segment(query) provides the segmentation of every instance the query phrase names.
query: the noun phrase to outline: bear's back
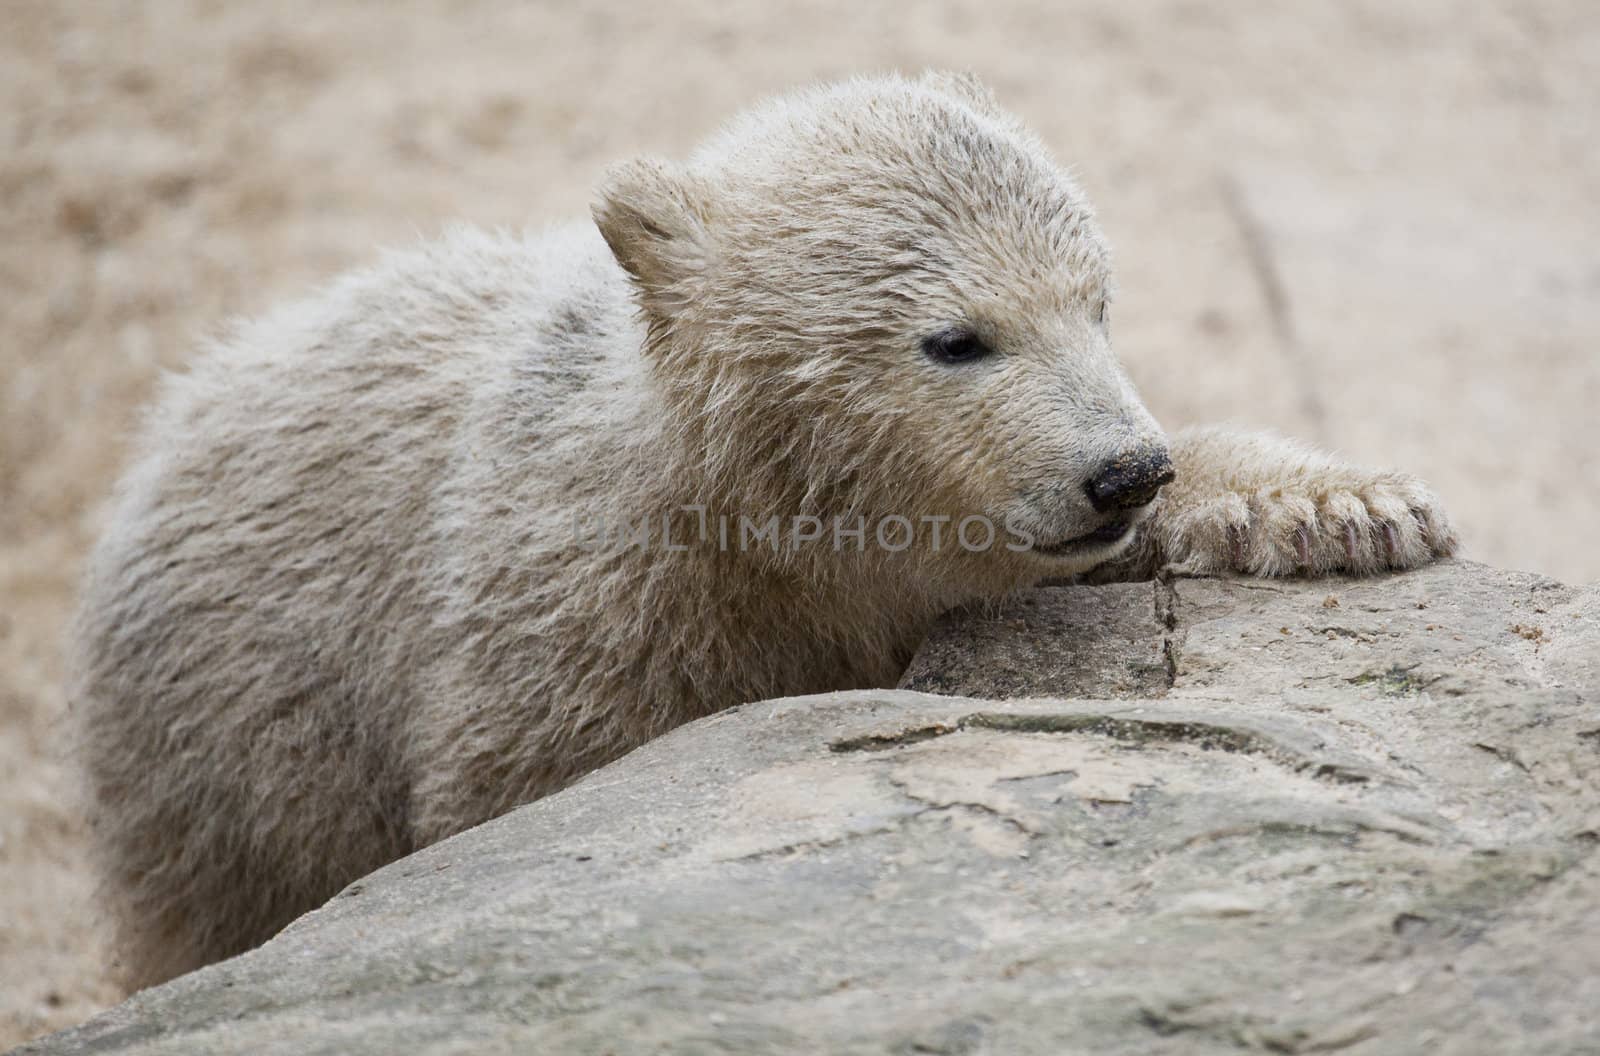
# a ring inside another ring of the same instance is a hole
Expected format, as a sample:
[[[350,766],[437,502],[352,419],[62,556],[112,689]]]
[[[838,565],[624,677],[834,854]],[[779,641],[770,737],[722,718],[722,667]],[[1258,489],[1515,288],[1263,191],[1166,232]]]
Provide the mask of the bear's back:
[[[169,379],[142,432],[93,556],[72,640],[73,693],[84,760],[100,810],[97,845],[133,948],[186,950],[203,960],[147,964],[145,978],[158,978],[258,942],[260,929],[308,909],[350,878],[412,849],[406,727],[422,674],[438,650],[439,505],[487,432],[520,432],[528,449],[540,449],[598,369],[629,352],[615,347],[632,325],[623,279],[592,228],[525,239],[462,230],[336,283],[324,294],[242,326],[199,356],[187,373]],[[322,860],[301,856],[295,843],[311,831],[340,851]],[[176,937],[195,926],[185,905],[212,906],[205,932]]]

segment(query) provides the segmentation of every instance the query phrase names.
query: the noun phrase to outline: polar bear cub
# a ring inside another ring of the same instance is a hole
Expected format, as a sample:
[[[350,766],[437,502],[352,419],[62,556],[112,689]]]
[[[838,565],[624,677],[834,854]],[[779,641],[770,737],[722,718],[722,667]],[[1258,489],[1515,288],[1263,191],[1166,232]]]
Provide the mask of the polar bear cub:
[[[1409,568],[1453,551],[1455,537],[1434,496],[1412,477],[1357,468],[1282,440],[1213,429],[1165,435],[1113,356],[1106,320],[1112,279],[1106,244],[1084,195],[1034,138],[971,77],[865,78],[799,92],[750,110],[681,165],[645,159],[612,167],[597,191],[593,223],[526,238],[459,231],[238,329],[165,384],[93,557],[73,640],[74,697],[98,849],[131,983],[145,985],[248,948],[373,868],[560,787],[674,726],[743,701],[893,683],[932,620],[946,608],[1061,575],[1147,576],[1163,565],[1276,576]]]

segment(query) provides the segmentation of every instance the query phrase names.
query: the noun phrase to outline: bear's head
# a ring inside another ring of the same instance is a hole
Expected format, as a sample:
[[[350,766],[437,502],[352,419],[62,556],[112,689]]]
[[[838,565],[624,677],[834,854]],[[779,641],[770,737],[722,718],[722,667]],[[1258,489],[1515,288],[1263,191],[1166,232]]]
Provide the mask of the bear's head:
[[[1085,197],[1034,138],[971,77],[931,73],[918,79],[864,78],[779,98],[737,120],[682,167],[645,159],[610,169],[594,210],[599,229],[632,282],[648,329],[645,354],[683,434],[703,455],[711,502],[743,513],[908,519],[919,527],[941,524],[947,545],[965,563],[982,556],[949,544],[955,523],[985,517],[998,531],[988,554],[1022,578],[1082,571],[1113,556],[1171,471],[1163,436],[1111,351],[1107,315],[1111,286],[1108,252]]]

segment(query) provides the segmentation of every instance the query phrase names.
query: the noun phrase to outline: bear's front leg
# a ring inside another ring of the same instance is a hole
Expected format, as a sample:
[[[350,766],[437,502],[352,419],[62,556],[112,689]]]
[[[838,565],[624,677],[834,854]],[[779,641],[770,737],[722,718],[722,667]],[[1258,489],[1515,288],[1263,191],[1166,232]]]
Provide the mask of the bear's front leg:
[[[1412,568],[1453,553],[1458,540],[1433,492],[1414,476],[1354,466],[1294,442],[1273,435],[1204,427],[1175,435],[1171,447],[1176,479],[1161,492],[1123,564],[1149,573],[1163,567],[1190,574],[1240,572],[1263,576],[1314,575],[1332,573],[1364,575],[1386,570]]]

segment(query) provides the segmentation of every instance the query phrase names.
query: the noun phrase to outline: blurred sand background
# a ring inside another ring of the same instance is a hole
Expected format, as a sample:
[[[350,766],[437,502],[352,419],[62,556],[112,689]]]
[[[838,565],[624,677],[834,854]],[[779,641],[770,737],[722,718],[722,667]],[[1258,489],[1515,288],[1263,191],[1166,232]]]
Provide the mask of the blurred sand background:
[[[448,219],[517,226],[582,214],[601,165],[636,152],[676,155],[763,92],[855,71],[935,65],[978,70],[1082,178],[1119,256],[1115,338],[1154,410],[1169,425],[1222,418],[1274,427],[1430,478],[1459,519],[1470,556],[1582,583],[1600,577],[1597,402],[1600,398],[1600,90],[1600,9],[1591,2],[1298,4],[1161,2],[728,4],[715,2],[411,3],[4,0],[0,5],[0,1047],[81,1019],[112,1000],[66,769],[54,754],[64,704],[58,644],[81,561],[124,450],[125,431],[161,368],[178,366],[220,321],[296,295],[387,245],[435,233]]]

